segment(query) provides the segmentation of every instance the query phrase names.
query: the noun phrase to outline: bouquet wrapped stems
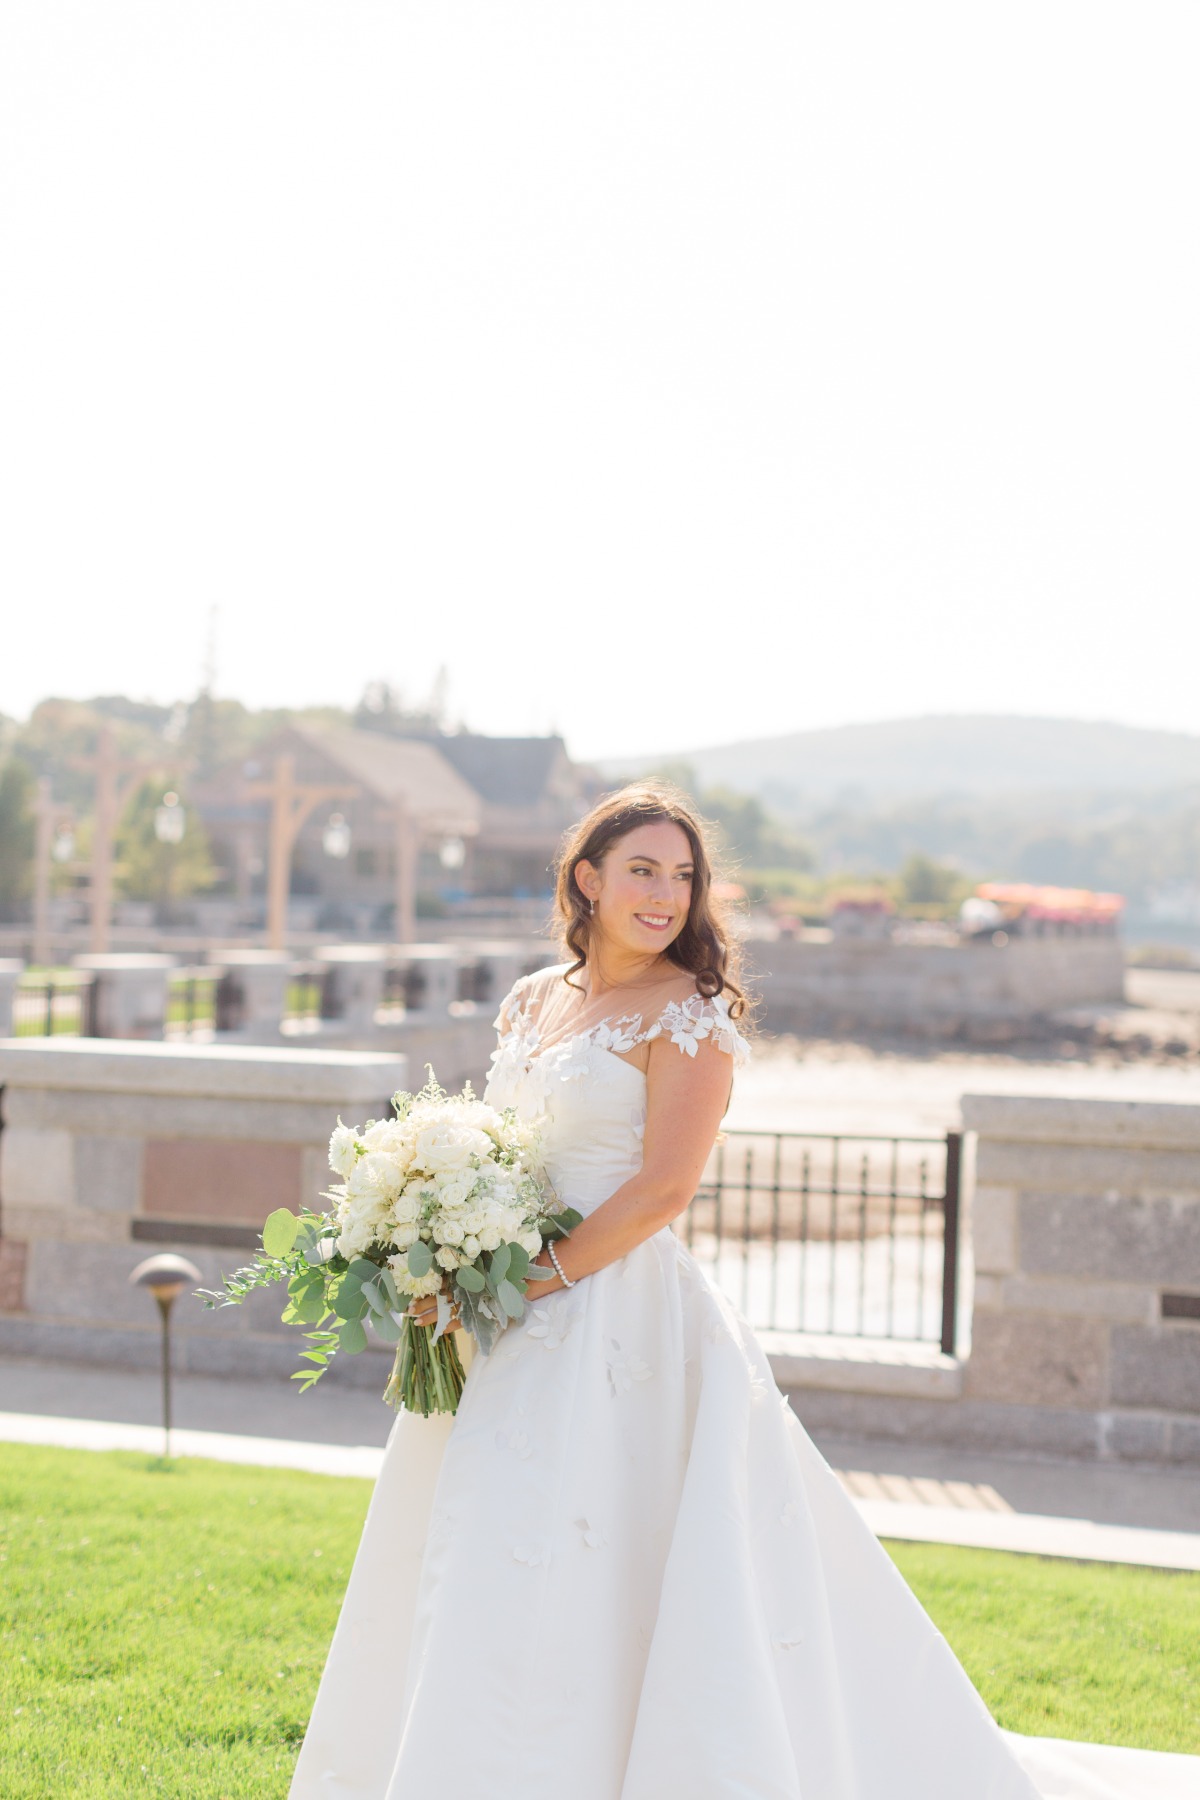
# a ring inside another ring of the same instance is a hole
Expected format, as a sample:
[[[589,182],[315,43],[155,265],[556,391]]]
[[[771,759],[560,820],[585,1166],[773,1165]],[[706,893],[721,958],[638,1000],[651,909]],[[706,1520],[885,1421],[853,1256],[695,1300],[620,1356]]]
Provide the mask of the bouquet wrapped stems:
[[[406,1316],[401,1327],[401,1338],[384,1399],[389,1405],[427,1416],[434,1412],[455,1413],[465,1381],[465,1374],[452,1333],[445,1333],[434,1342],[431,1329]]]

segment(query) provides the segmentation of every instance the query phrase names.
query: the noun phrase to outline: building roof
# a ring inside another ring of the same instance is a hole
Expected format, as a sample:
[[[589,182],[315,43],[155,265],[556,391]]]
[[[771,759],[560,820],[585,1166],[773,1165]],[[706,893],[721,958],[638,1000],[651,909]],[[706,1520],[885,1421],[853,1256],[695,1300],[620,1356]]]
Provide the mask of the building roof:
[[[291,730],[378,799],[392,806],[403,802],[412,818],[430,830],[452,835],[473,835],[479,828],[482,810],[479,795],[441,753],[440,744],[418,739],[398,739],[383,734],[346,727],[291,726]]]
[[[437,749],[488,804],[510,807],[530,807],[551,796],[553,778],[566,756],[562,739],[556,736],[521,738],[493,737],[468,733],[457,733],[436,739]]]

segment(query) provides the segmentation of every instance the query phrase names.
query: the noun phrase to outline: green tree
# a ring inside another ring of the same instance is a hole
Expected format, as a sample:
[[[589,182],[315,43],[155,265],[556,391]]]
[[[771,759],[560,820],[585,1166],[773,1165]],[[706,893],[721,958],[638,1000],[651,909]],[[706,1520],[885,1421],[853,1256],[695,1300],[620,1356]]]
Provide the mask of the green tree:
[[[963,890],[964,884],[961,872],[918,852],[909,855],[901,869],[899,877],[900,895],[905,904],[923,906],[943,906],[952,902]]]
[[[0,907],[7,909],[14,907],[28,895],[31,889],[35,840],[35,825],[32,807],[33,797],[33,777],[27,765],[19,758],[11,755],[0,768]]]
[[[163,904],[186,897],[213,885],[217,873],[211,860],[207,837],[199,817],[193,809],[180,806],[184,819],[184,834],[179,844],[161,841],[156,830],[156,814],[164,799],[162,781],[148,780],[138,788],[126,808],[116,838],[117,881],[123,896]]]
[[[701,808],[717,825],[729,854],[742,866],[759,871],[784,869],[809,872],[816,864],[811,849],[787,824],[769,811],[757,797],[722,787],[705,789],[701,796]]]

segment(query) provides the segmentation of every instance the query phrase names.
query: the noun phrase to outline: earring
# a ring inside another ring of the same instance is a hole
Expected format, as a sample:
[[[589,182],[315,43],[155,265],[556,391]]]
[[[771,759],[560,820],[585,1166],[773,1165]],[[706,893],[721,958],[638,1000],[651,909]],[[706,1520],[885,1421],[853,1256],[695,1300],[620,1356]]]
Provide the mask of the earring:
[[[589,916],[594,916],[595,912],[595,900],[589,897]]]

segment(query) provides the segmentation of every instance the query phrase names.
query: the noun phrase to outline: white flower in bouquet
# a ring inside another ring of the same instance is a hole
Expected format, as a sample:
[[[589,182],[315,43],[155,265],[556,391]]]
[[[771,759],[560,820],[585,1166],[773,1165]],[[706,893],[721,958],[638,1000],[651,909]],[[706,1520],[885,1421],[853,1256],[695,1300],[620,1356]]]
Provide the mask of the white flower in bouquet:
[[[344,1125],[339,1117],[338,1124],[331,1136],[329,1150],[329,1164],[334,1173],[344,1179],[350,1175],[358,1158],[358,1135],[352,1128]]]
[[[259,1262],[231,1276],[208,1303],[235,1304],[256,1287],[287,1279],[289,1299],[284,1322],[310,1325],[309,1369],[299,1372],[307,1387],[317,1380],[337,1349],[354,1354],[367,1346],[366,1325],[398,1350],[385,1398],[410,1410],[454,1412],[465,1376],[452,1337],[445,1335],[454,1308],[485,1354],[510,1322],[520,1318],[535,1281],[529,1269],[546,1236],[562,1234],[579,1222],[579,1213],[557,1207],[540,1180],[538,1133],[510,1110],[499,1112],[465,1088],[460,1096],[447,1096],[430,1074],[430,1083],[421,1094],[394,1096],[395,1117],[354,1130],[339,1119],[329,1143],[329,1164],[339,1183],[325,1194],[331,1210],[297,1217],[281,1207],[266,1220]],[[407,1309],[412,1299],[437,1295],[437,1329],[418,1325]]]

